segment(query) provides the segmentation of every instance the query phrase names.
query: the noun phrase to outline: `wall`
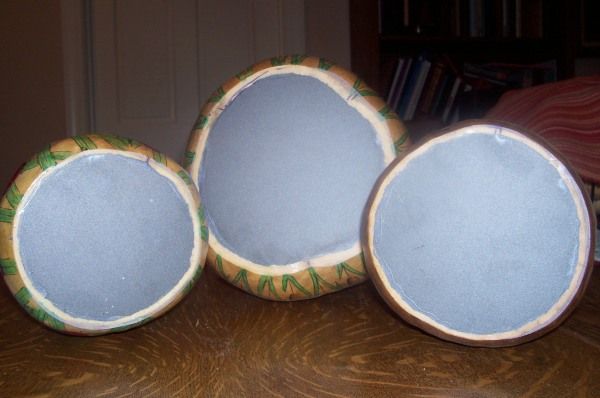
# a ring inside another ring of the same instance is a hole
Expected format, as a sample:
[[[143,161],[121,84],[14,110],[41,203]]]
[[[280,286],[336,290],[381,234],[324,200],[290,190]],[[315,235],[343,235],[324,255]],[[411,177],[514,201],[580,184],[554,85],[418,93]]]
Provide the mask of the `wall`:
[[[65,136],[65,111],[63,85],[63,70],[61,42],[60,2],[56,1],[43,2],[31,0],[9,1],[0,1],[0,110],[0,191],[3,191],[10,178],[21,164],[50,141]]]
[[[325,57],[345,68],[350,69],[350,36],[349,13],[349,4],[348,0],[305,0],[306,42],[306,54]]]

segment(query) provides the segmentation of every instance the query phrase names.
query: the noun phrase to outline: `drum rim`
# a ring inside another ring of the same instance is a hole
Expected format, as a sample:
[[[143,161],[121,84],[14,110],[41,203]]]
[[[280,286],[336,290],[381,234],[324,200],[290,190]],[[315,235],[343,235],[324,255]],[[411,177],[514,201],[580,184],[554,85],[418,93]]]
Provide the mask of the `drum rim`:
[[[516,125],[492,119],[476,119],[457,123],[426,137],[408,152],[394,161],[380,176],[372,191],[368,202],[362,231],[366,268],[379,294],[393,311],[405,321],[434,336],[453,342],[470,346],[493,347],[513,346],[533,340],[555,329],[571,314],[581,300],[589,283],[594,263],[593,255],[596,226],[596,221],[592,211],[590,198],[585,193],[584,185],[581,179],[564,156],[557,151],[545,140],[541,137]],[[435,140],[463,129],[490,125],[511,131],[540,146],[563,165],[581,194],[582,201],[574,200],[577,206],[589,220],[587,235],[590,241],[589,246],[585,251],[587,259],[581,264],[579,283],[569,300],[562,307],[557,309],[558,315],[544,325],[529,332],[508,337],[495,338],[493,334],[471,334],[455,331],[445,331],[436,326],[435,322],[430,322],[414,315],[415,310],[406,303],[401,304],[392,292],[386,277],[375,255],[373,232],[379,201],[389,182],[393,178],[398,167],[406,162],[406,158],[420,149],[436,143]]]
[[[276,75],[293,74],[313,77],[325,84],[347,102],[355,101],[349,104],[368,120],[381,141],[380,147],[385,157],[386,166],[392,162],[396,154],[405,150],[409,144],[408,135],[404,126],[398,117],[383,101],[379,96],[352,73],[321,58],[293,55],[273,58],[255,64],[218,88],[201,111],[198,121],[191,134],[186,155],[188,162],[187,167],[195,184],[197,184],[206,143],[212,126],[227,106],[242,91],[258,79]],[[276,300],[292,300],[312,298],[364,281],[367,277],[365,270],[359,235],[351,248],[302,261],[289,264],[258,264],[235,253],[224,246],[215,234],[210,234],[209,243],[209,262],[224,279],[250,293],[264,298]],[[298,289],[291,293],[287,288],[289,282]]]
[[[0,227],[0,248],[3,260],[14,264],[13,272],[4,272],[4,279],[10,290],[22,307],[36,319],[52,329],[68,334],[87,335],[96,335],[127,330],[145,323],[163,314],[182,299],[198,278],[204,266],[208,248],[207,242],[201,238],[207,232],[205,221],[201,216],[203,211],[199,196],[184,169],[165,155],[135,141],[112,135],[91,134],[83,136],[77,136],[54,142],[26,163],[9,186],[0,204],[2,208],[14,208],[15,215],[11,222]],[[154,171],[171,181],[189,210],[193,226],[193,247],[189,265],[180,279],[167,293],[154,303],[129,315],[110,321],[102,321],[69,315],[43,296],[35,287],[25,272],[20,256],[17,234],[20,217],[21,207],[40,181],[78,158],[98,154],[110,154],[146,161]],[[48,159],[48,156],[58,157],[46,165],[43,159]],[[15,191],[20,197],[18,204],[14,203]]]

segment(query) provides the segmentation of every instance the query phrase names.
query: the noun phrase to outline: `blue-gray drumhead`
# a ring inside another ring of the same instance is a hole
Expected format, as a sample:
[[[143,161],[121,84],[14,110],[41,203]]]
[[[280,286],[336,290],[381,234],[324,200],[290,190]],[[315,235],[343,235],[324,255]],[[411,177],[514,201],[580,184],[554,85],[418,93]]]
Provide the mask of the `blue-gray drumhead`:
[[[170,180],[157,172],[145,161],[115,153],[95,153],[91,151],[67,163],[50,170],[50,174],[39,179],[23,203],[17,234],[19,240],[20,256],[26,273],[36,290],[59,309],[73,317],[101,321],[109,321],[133,314],[155,303],[175,286],[189,268],[194,242],[193,223],[187,203]]]
[[[228,250],[259,265],[285,265],[352,248],[359,240],[361,215],[373,184],[386,165],[382,148],[373,126],[355,109],[349,106],[339,94],[316,78],[289,73],[265,77],[244,88],[226,108],[212,127],[203,155],[199,185],[207,213],[211,232]]]
[[[404,309],[420,316],[438,328],[472,335],[495,335],[518,330],[553,311],[559,314],[564,308],[555,306],[563,296],[575,296],[569,290],[583,278],[590,242],[582,238],[582,232],[589,231],[589,220],[582,194],[571,175],[560,162],[543,149],[544,154],[535,149],[538,145],[523,135],[508,134],[498,126],[473,126],[468,134],[452,133],[426,144],[395,166],[379,189],[380,200],[372,211],[372,241],[374,258],[390,289],[403,303]]]

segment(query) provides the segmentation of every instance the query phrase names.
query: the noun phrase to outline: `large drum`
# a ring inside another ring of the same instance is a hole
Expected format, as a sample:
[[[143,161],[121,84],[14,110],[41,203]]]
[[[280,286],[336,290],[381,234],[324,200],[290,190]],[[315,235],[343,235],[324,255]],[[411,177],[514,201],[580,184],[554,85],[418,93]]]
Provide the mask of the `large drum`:
[[[290,300],[311,298],[361,282],[366,278],[359,241],[361,216],[370,191],[379,174],[408,144],[406,132],[401,122],[376,94],[353,74],[322,59],[300,56],[274,58],[248,68],[218,89],[211,97],[202,111],[191,137],[188,149],[189,169],[205,203],[210,235],[209,261],[226,280],[250,293],[273,300]]]
[[[0,262],[6,283],[20,304],[37,320],[52,328],[65,333],[92,335],[124,330],[142,324],[163,313],[181,299],[199,275],[207,253],[206,230],[198,195],[186,171],[165,156],[134,141],[114,136],[89,135],[70,138],[53,144],[26,163],[8,189],[0,205]]]
[[[387,169],[373,191],[365,225],[366,251],[369,273],[384,299],[405,320],[438,337],[460,343],[479,346],[506,346],[528,341],[551,330],[567,317],[582,296],[592,270],[595,224],[588,199],[582,191],[580,179],[567,166],[560,156],[537,139],[510,128],[491,124],[465,124],[425,143]]]

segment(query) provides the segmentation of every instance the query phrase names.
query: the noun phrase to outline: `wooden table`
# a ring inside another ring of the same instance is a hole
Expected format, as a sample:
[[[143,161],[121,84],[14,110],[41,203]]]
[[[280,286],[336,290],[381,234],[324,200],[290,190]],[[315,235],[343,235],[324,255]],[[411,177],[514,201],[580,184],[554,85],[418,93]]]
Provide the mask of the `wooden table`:
[[[469,397],[586,397],[600,397],[600,270],[596,269],[584,300],[571,318],[556,331],[534,342],[513,348],[497,349],[470,348],[438,340],[406,325],[387,309],[370,283],[310,301],[287,303],[271,302],[252,297],[223,282],[211,271],[207,270],[192,293],[169,314],[145,326],[120,334],[92,338],[64,336],[40,326],[22,311],[3,284],[0,288],[0,397],[39,396],[79,397],[174,396],[276,396],[371,397],[375,396],[428,397],[464,396]]]

